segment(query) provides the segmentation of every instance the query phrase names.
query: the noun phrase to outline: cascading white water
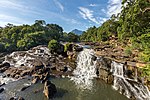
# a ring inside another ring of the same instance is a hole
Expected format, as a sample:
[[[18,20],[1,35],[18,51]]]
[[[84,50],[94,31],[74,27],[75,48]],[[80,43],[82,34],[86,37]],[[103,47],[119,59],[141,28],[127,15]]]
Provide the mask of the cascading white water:
[[[113,85],[114,89],[118,90],[129,98],[132,96],[133,96],[138,100],[150,100],[150,93],[147,87],[145,86],[141,83],[137,82],[136,78],[134,81],[134,79],[126,78],[124,72],[124,68],[122,67],[126,67],[124,65],[120,63],[112,62],[111,67],[111,72],[113,72],[114,78],[114,83]]]
[[[96,73],[96,61],[95,61],[92,59],[94,55],[94,50],[89,49],[85,49],[81,52],[80,52],[77,58],[77,66],[75,70],[74,69],[73,74],[74,76],[70,79],[74,81],[78,88],[85,89],[91,89],[93,85],[92,79],[97,76]]]

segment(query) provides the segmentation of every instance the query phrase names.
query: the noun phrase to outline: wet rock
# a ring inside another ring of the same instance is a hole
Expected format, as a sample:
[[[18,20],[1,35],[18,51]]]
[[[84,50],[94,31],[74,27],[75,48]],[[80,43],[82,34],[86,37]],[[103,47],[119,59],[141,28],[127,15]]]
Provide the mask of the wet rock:
[[[7,62],[2,63],[4,64],[0,64],[0,68],[3,67],[10,67],[10,64]]]
[[[131,73],[134,73],[130,70],[125,70],[124,74],[125,72],[125,76],[126,75],[130,78],[132,78],[133,74]]]
[[[83,47],[76,45],[74,45],[73,50],[77,52],[79,52],[83,50]]]
[[[51,57],[53,58],[49,58],[51,59],[49,60],[51,63],[55,63],[56,62],[56,58],[55,57]]]
[[[97,61],[97,65],[96,63],[97,68],[102,69],[109,71],[110,71],[111,67],[111,65],[112,61],[110,59],[102,57],[100,57]]]
[[[26,100],[22,97],[12,97],[8,100]]]
[[[40,82],[44,83],[47,79],[48,80],[50,76],[48,72],[44,75],[44,76],[43,80]]]
[[[109,74],[109,72],[103,69],[100,69],[99,72],[99,77],[106,82],[107,82],[107,78]]]
[[[71,51],[67,51],[68,58],[71,59],[74,57],[75,53]]]
[[[45,96],[49,99],[49,98],[53,98],[53,97],[56,93],[57,92],[56,87],[54,84],[52,84],[49,80],[45,82],[44,87],[44,91],[43,92]]]
[[[4,86],[5,84],[6,83],[2,83],[1,85],[0,83],[0,87]]]
[[[5,89],[4,88],[0,88],[0,93],[2,93]]]
[[[51,67],[51,70],[57,70],[56,66],[52,66],[54,67]]]
[[[4,68],[0,68],[0,73],[6,72],[5,71],[9,68],[5,67],[2,67]]]
[[[63,72],[67,72],[68,71],[68,67],[65,66],[63,70]]]
[[[95,61],[96,61],[97,57],[93,55],[92,56],[92,60]]]
[[[34,78],[32,81],[33,84],[37,83],[39,79],[40,78]]]
[[[36,70],[43,69],[44,68],[43,64],[42,66],[35,66],[31,68],[30,72],[32,73],[36,73],[38,71]]]
[[[30,87],[31,86],[26,86],[22,87],[20,91],[23,91]]]
[[[23,72],[22,70],[21,76],[25,76],[30,74],[30,70],[24,70]]]
[[[108,75],[107,82],[109,84],[113,84],[114,80],[114,76],[112,75]]]

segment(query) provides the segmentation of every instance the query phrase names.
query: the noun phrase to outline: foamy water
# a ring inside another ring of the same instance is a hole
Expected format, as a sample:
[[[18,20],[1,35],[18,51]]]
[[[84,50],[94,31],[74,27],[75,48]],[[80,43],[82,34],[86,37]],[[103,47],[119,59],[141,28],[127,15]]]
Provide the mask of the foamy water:
[[[92,61],[94,60],[92,58],[94,54],[94,51],[90,49],[85,49],[81,52],[80,53],[77,58],[77,66],[75,70],[74,69],[73,74],[74,76],[70,79],[74,81],[78,88],[85,89],[91,89],[93,85],[92,79],[97,76],[96,73],[96,61]]]
[[[111,70],[113,73],[114,77],[114,81],[113,88],[120,91],[125,90],[123,94],[127,96],[129,99],[132,95],[133,96],[138,100],[150,100],[150,93],[147,87],[145,86],[144,85],[144,84],[137,82],[137,80],[136,79],[132,79],[124,77],[125,76],[124,73],[124,68],[122,67],[126,67],[124,65],[120,63],[112,62],[111,69]]]

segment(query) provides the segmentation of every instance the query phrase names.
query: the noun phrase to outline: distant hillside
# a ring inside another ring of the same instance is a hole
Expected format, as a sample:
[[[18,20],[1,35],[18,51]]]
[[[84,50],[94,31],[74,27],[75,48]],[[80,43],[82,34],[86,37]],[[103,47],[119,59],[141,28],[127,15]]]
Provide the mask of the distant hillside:
[[[80,35],[84,32],[83,31],[76,29],[75,29],[70,32],[74,33],[78,35]]]

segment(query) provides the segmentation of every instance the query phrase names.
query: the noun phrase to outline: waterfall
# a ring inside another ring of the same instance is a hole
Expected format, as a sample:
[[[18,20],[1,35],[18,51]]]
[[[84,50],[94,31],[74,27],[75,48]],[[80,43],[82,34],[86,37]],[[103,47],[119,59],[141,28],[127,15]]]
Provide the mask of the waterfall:
[[[90,89],[90,91],[93,85],[92,79],[97,76],[96,73],[96,61],[93,60],[93,57],[95,57],[94,54],[94,50],[88,49],[84,49],[84,50],[80,52],[77,58],[77,66],[75,70],[74,69],[73,74],[74,76],[70,79],[74,81],[78,88],[85,89]]]
[[[120,91],[121,93],[125,95],[129,98],[131,98],[133,96],[138,100],[150,100],[150,93],[147,87],[145,86],[144,85],[144,84],[137,82],[137,80],[136,79],[132,79],[125,77],[125,76],[124,72],[126,68],[123,67],[125,67],[124,65],[120,63],[112,62],[111,67],[111,72],[113,72],[114,77],[114,81],[113,88]]]

